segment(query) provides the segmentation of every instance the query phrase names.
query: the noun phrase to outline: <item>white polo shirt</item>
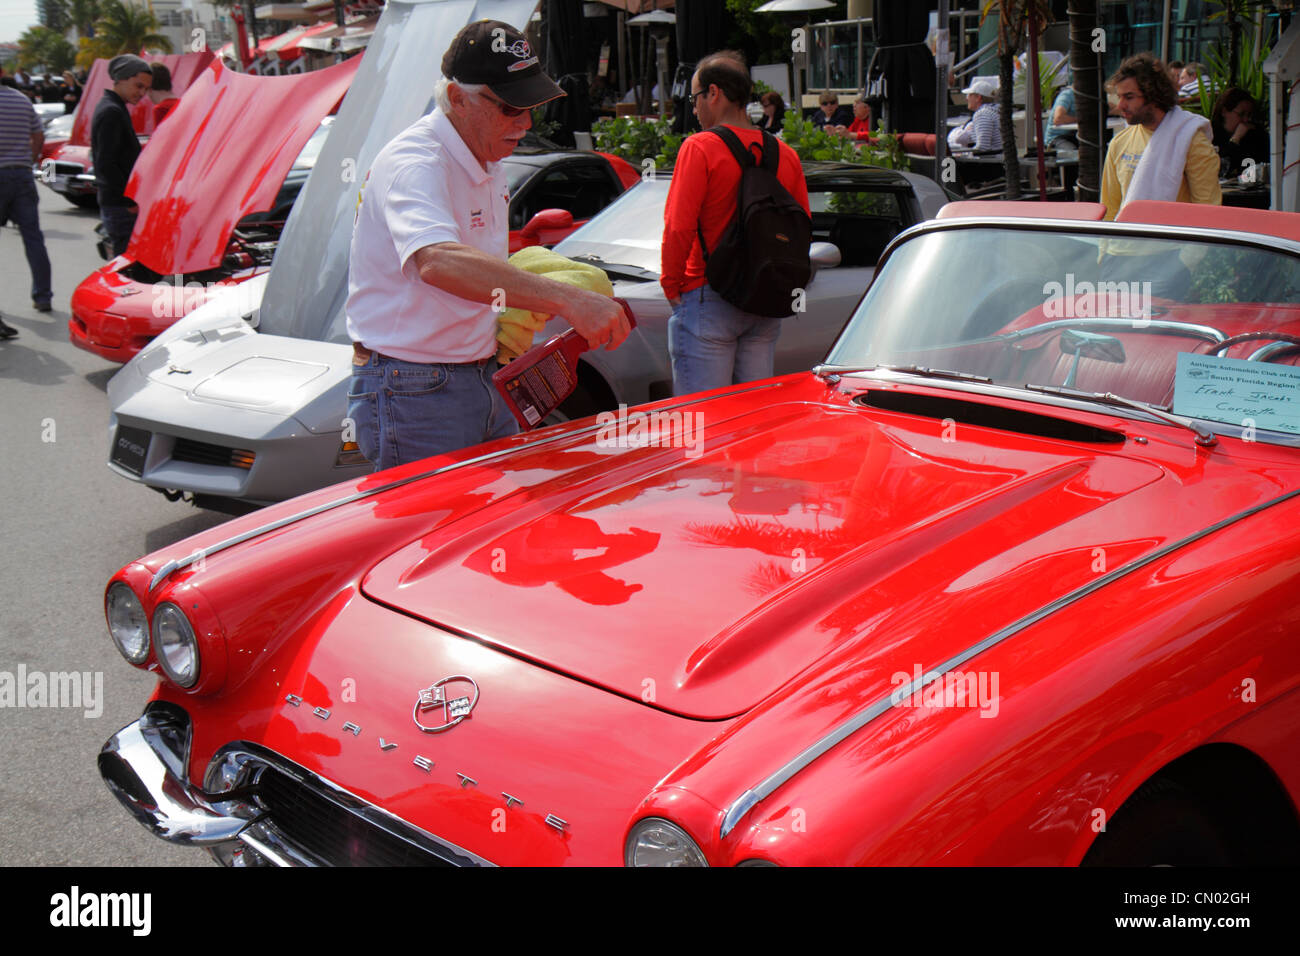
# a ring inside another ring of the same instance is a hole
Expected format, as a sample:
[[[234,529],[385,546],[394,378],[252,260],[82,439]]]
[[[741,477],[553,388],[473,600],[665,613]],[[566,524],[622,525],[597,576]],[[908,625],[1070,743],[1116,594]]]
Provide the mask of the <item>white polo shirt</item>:
[[[351,338],[372,350],[406,361],[426,363],[457,363],[474,361],[495,353],[498,315],[489,304],[466,300],[421,281],[413,257],[416,250],[435,243],[454,242],[469,245],[504,260],[508,252],[508,185],[501,163],[479,164],[447,116],[437,109],[406,129],[383,148],[371,168],[359,194],[350,254],[347,329]]]

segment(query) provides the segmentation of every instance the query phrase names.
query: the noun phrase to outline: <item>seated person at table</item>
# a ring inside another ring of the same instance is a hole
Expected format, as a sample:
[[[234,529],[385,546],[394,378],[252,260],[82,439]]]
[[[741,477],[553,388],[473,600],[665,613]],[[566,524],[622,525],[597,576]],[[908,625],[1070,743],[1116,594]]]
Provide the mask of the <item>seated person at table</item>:
[[[978,152],[996,151],[1002,148],[1002,138],[1000,128],[1000,112],[996,100],[997,88],[989,80],[976,80],[970,87],[962,91],[967,97],[968,106],[973,112],[972,118],[965,125],[953,129],[948,135],[948,144],[953,150],[972,149]]]
[[[1218,97],[1211,114],[1211,125],[1213,133],[1213,144],[1219,153],[1221,165],[1220,177],[1235,176],[1241,173],[1248,159],[1258,163],[1268,162],[1270,146],[1268,135],[1252,123],[1257,105],[1247,91],[1231,86]]]
[[[783,126],[786,107],[782,98],[778,93],[771,91],[765,93],[760,97],[763,113],[763,119],[757,123],[758,128],[775,135],[780,132]]]
[[[1064,124],[1077,124],[1077,109],[1074,88],[1066,85],[1058,93],[1053,103],[1049,125],[1044,130],[1044,140],[1049,148],[1078,150],[1077,131],[1060,129]]]
[[[872,118],[870,105],[864,95],[860,95],[853,103],[853,122],[846,126],[827,127],[828,130],[859,142],[866,142],[870,139]]]
[[[1201,64],[1196,62],[1189,62],[1183,68],[1179,75],[1177,83],[1178,87],[1178,99],[1181,101],[1198,99],[1202,80],[1203,68]]]
[[[818,130],[841,125],[846,126],[853,120],[852,112],[846,107],[839,106],[837,94],[830,92],[823,92],[819,98],[820,109],[813,114],[812,123]]]

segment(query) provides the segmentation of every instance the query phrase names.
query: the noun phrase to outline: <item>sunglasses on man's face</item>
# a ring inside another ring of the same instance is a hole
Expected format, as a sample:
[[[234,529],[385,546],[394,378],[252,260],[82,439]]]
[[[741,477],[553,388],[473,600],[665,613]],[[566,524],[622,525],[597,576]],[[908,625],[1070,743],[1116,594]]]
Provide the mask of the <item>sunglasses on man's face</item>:
[[[530,112],[530,108],[517,108],[507,104],[493,96],[480,92],[478,95],[494,104],[503,116],[510,119],[517,118],[526,113]]]

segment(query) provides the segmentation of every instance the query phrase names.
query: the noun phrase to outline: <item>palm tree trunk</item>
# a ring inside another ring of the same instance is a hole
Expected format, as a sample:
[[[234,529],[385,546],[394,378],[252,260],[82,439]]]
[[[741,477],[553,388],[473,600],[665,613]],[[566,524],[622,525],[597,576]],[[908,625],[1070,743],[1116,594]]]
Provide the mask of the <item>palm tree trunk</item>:
[[[1070,62],[1076,99],[1077,135],[1079,146],[1079,163],[1077,183],[1077,200],[1096,203],[1100,198],[1100,166],[1103,144],[1099,138],[1100,121],[1107,111],[1102,108],[1102,89],[1099,54],[1092,50],[1093,32],[1098,25],[1098,0],[1070,0],[1068,11],[1070,27]]]
[[[1013,78],[1014,52],[999,53],[999,91],[1000,111],[999,120],[1003,151],[1005,183],[1005,195],[1008,200],[1018,200],[1021,194],[1020,185],[1019,159],[1014,132],[1013,111]]]

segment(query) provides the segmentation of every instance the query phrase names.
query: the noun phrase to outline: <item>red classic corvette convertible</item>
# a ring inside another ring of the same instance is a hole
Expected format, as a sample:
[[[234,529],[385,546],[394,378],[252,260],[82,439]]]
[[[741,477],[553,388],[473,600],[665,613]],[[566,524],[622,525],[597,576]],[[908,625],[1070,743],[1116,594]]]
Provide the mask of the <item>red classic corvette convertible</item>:
[[[106,784],[140,823],[167,840],[206,848],[227,865],[407,864],[476,865],[1120,864],[1296,862],[1300,750],[1300,215],[1133,202],[1117,223],[1096,222],[1101,209],[1027,207],[959,206],[898,236],[825,362],[809,371],[603,414],[351,481],[246,516],[130,563],[111,578],[104,600],[111,637],[129,662],[160,677],[142,717],[110,738],[98,760]]]

